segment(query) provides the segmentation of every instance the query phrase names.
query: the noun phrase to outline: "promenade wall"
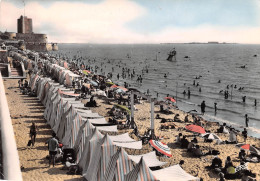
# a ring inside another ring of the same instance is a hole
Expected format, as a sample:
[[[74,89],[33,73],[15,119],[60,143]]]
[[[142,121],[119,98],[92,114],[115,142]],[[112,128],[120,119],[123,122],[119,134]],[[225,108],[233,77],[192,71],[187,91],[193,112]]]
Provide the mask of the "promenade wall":
[[[19,158],[13,128],[7,101],[5,94],[5,91],[2,76],[0,72],[0,116],[1,136],[1,140],[3,169],[3,173],[2,173],[5,180],[13,180],[18,181],[22,180],[22,174],[21,174]]]

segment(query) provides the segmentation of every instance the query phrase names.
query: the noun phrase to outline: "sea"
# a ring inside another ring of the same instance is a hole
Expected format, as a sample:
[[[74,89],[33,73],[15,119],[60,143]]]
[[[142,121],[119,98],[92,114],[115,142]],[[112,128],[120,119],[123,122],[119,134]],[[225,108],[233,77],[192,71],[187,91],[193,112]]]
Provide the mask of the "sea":
[[[143,92],[148,92],[154,97],[162,100],[167,96],[173,96],[177,101],[175,104],[182,110],[201,115],[200,104],[204,100],[206,104],[206,113],[202,117],[209,121],[217,121],[221,123],[225,123],[241,131],[245,126],[245,114],[248,114],[249,120],[248,134],[255,137],[260,138],[260,45],[242,44],[59,44],[59,51],[52,52],[52,54],[71,59],[78,59],[80,63],[84,63],[91,66],[95,71],[95,67],[99,67],[96,73],[103,75],[112,74],[112,81],[123,86],[125,81],[132,87],[137,88]],[[130,69],[130,73],[135,72],[135,77],[122,77],[123,68]],[[174,47],[177,52],[176,57],[171,61],[167,60],[168,54]],[[137,81],[138,75],[142,75],[142,83]],[[224,91],[228,91],[228,98],[224,98]],[[184,91],[188,92],[188,88],[190,91],[190,96],[183,94]],[[214,103],[217,103],[217,110],[215,113]],[[246,95],[245,102],[241,98]],[[258,102],[255,107],[255,100]],[[119,79],[116,77],[119,73]]]

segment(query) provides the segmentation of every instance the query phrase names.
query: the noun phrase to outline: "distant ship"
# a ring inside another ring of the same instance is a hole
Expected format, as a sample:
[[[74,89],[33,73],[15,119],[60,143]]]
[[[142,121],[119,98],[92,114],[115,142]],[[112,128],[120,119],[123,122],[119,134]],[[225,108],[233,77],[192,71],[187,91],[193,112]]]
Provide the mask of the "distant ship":
[[[172,61],[173,60],[173,56],[176,61],[176,55],[177,53],[174,47],[173,50],[168,53],[168,58],[167,59],[168,61]]]

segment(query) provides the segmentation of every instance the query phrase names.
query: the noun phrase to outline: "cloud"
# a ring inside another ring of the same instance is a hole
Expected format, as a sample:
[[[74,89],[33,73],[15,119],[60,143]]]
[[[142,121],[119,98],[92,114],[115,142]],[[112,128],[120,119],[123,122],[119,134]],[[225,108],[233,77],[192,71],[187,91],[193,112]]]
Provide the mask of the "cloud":
[[[156,31],[152,31],[150,24],[156,25],[156,20],[144,21],[139,25],[146,31],[135,31],[134,27],[129,27],[130,24],[137,21],[141,18],[149,16],[149,8],[129,0],[104,0],[97,3],[89,3],[78,1],[72,3],[67,1],[56,1],[51,3],[47,6],[37,1],[32,1],[26,4],[26,15],[33,19],[34,33],[43,33],[48,34],[49,42],[84,43],[155,43],[176,42],[180,43],[187,42],[205,42],[212,41],[246,43],[260,43],[260,38],[259,34],[260,30],[260,26],[249,26],[245,25],[235,26],[217,24],[211,25],[207,23],[201,23],[194,26],[177,26],[165,22],[164,26]],[[17,20],[23,12],[23,8],[16,7],[13,3],[9,2],[3,1],[0,13],[1,15],[1,30],[16,31],[16,26]],[[163,22],[168,14],[160,16]],[[183,17],[179,16],[180,20]]]
[[[81,2],[74,3],[66,2],[56,2],[47,7],[42,5],[38,2],[27,3],[25,10],[27,16],[33,19],[33,26],[34,32],[41,33],[45,33],[49,35],[49,41],[68,42],[89,42],[102,43],[106,42],[108,43],[117,42],[121,39],[128,36],[129,32],[124,26],[124,24],[137,18],[143,14],[145,10],[133,2],[125,0],[107,0],[96,4],[89,4]],[[16,31],[16,19],[20,17],[21,14],[23,14],[23,10],[14,6],[12,3],[4,2],[2,6],[4,8],[1,16],[5,15],[3,23],[6,28],[10,31]]]

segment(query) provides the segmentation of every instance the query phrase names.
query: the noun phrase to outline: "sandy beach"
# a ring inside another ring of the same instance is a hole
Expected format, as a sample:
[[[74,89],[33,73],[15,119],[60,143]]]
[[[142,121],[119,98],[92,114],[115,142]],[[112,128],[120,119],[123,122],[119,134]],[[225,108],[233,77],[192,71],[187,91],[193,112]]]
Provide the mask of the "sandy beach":
[[[62,170],[63,165],[59,164],[54,168],[49,166],[46,157],[48,154],[47,147],[45,143],[48,138],[50,138],[51,130],[47,124],[43,117],[44,108],[42,104],[38,101],[36,97],[31,97],[21,94],[16,79],[10,79],[4,81],[5,88],[16,139],[22,171],[23,179],[26,180],[85,180],[79,175],[66,175],[67,170]],[[183,159],[185,162],[182,169],[194,176],[202,178],[205,180],[216,180],[220,179],[217,175],[205,169],[205,167],[210,165],[213,157],[212,155],[205,156],[200,158],[191,157],[190,153],[187,153],[186,149],[182,149],[173,144],[178,134],[181,133],[184,135],[192,135],[192,133],[186,131],[184,128],[187,123],[174,123],[178,127],[175,129],[160,130],[160,119],[155,119],[155,134],[163,139],[160,141],[167,143],[171,149],[172,158],[159,158],[160,160],[168,163],[163,167],[166,167],[177,164]],[[230,156],[235,166],[239,165],[238,155],[239,149],[234,144],[224,145],[218,145],[214,143],[204,143],[202,138],[198,138],[199,144],[204,151],[208,151],[209,147],[220,151],[220,157],[224,163],[227,156]],[[150,127],[150,103],[146,101],[142,101],[140,104],[136,104],[135,119],[139,131],[141,135]],[[107,112],[112,108],[114,103],[110,104],[106,104],[104,100],[96,98],[99,107],[91,108],[92,111],[98,113],[103,116],[108,120]],[[36,143],[34,147],[27,147],[27,143],[29,139],[29,128],[32,122],[36,123],[39,129],[36,139]],[[126,149],[127,153],[133,155],[133,154],[137,155],[150,152],[153,149],[148,145],[144,145],[141,150],[136,150]],[[175,114],[180,114],[181,120],[184,120],[184,116],[187,114],[179,110],[171,109],[173,113],[168,115],[159,113],[161,118],[172,119]],[[248,166],[251,171],[257,174],[257,179],[260,179],[260,163],[249,163]],[[217,128],[219,127],[217,123],[206,123],[206,130],[210,130],[212,132],[216,132]],[[260,143],[259,139],[249,137],[246,142],[260,148]],[[137,139],[131,130],[121,130],[118,134],[128,131],[133,138]],[[222,140],[227,140],[228,136],[224,134],[218,134]],[[155,116],[159,111],[159,106],[155,106]],[[238,142],[243,142],[242,136],[238,135]],[[192,139],[188,136],[189,141]]]
[[[183,129],[188,123],[181,122],[183,123],[174,122],[178,128],[176,129],[172,129],[160,130],[160,119],[155,119],[155,132],[156,136],[162,137],[162,142],[167,143],[171,150],[173,157],[169,158],[160,158],[161,161],[167,162],[169,163],[162,167],[169,167],[167,166],[178,164],[180,160],[184,160],[183,169],[190,174],[197,177],[203,178],[203,180],[219,180],[219,176],[207,170],[206,171],[205,167],[210,165],[214,155],[208,155],[200,158],[196,158],[192,157],[190,153],[187,153],[186,149],[183,149],[171,143],[175,142],[176,136],[180,133],[188,136],[194,134]],[[220,157],[224,165],[227,156],[230,156],[235,166],[238,166],[240,163],[238,158],[238,154],[240,149],[233,144],[224,144],[217,145],[215,141],[211,143],[205,143],[203,138],[198,137],[198,144],[206,153],[209,149],[209,147],[220,151],[219,159]],[[143,135],[146,130],[150,127],[150,103],[143,100],[141,104],[136,104],[137,111],[135,111],[135,121],[138,127],[140,134]],[[108,120],[107,112],[112,105],[105,104],[103,100],[97,99],[98,104],[102,106],[95,108],[91,108],[92,112],[96,112],[103,116]],[[171,109],[174,114],[170,114],[168,115],[159,113],[160,117],[168,119],[173,119],[175,114],[179,114],[182,121],[187,113],[179,110]],[[248,163],[248,167],[252,172],[257,174],[257,180],[260,180],[260,163]],[[135,150],[125,149],[130,154],[142,154],[147,153],[152,151],[152,147],[145,145],[142,150]],[[208,122],[204,122],[207,126],[205,129],[215,133],[219,127],[218,123]],[[247,137],[247,143],[260,147],[260,140],[252,137]],[[217,134],[222,140],[228,140],[228,135],[223,133]],[[240,134],[237,137],[239,143],[243,143],[244,139]],[[155,106],[154,113],[155,111],[155,116],[159,111],[159,106]],[[188,137],[188,140],[191,141],[191,137]],[[191,119],[191,114],[188,118]],[[129,132],[133,132],[130,129]],[[131,134],[134,138],[134,134]]]
[[[22,95],[18,87],[18,79],[9,79],[4,81],[6,95],[10,112],[15,135],[16,142],[19,155],[20,162],[23,180],[28,181],[37,181],[42,180],[46,181],[67,180],[85,180],[79,175],[66,175],[67,170],[60,170],[64,166],[59,163],[53,168],[52,165],[50,168],[48,161],[46,157],[48,153],[47,145],[45,144],[46,140],[50,138],[52,133],[50,127],[46,124],[46,120],[43,118],[44,106],[40,103],[36,97],[30,97],[27,95]],[[34,147],[27,147],[27,143],[30,138],[29,135],[29,128],[33,121],[39,129]]]

